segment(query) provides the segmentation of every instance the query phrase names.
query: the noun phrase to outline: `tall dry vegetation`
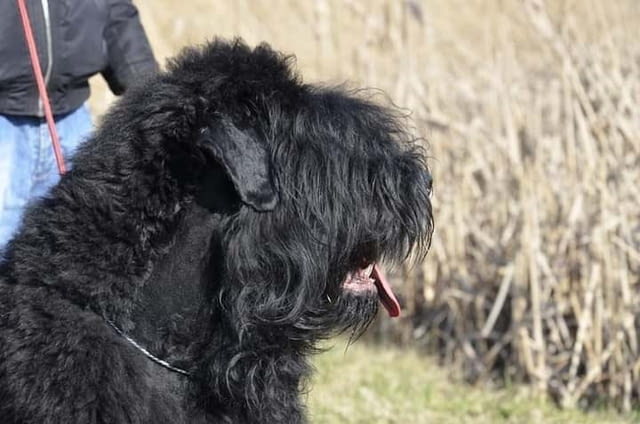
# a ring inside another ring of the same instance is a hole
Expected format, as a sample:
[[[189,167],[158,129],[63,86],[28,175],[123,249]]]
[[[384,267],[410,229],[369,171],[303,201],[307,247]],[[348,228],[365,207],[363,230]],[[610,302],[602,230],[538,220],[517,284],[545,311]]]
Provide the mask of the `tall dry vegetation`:
[[[264,40],[298,57],[298,64],[307,80],[354,81],[355,85],[381,88],[398,105],[408,110],[418,133],[427,139],[435,180],[434,207],[437,227],[432,250],[425,263],[400,273],[406,312],[403,320],[382,329],[386,336],[426,344],[446,362],[463,366],[471,378],[496,377],[529,381],[538,392],[552,394],[563,406],[608,401],[628,410],[638,401],[640,384],[640,188],[640,3],[635,0],[493,0],[312,0],[215,0],[203,1],[137,0],[158,58],[172,55],[182,46],[217,36],[241,36],[252,44]],[[99,84],[93,107],[99,113],[109,100]]]

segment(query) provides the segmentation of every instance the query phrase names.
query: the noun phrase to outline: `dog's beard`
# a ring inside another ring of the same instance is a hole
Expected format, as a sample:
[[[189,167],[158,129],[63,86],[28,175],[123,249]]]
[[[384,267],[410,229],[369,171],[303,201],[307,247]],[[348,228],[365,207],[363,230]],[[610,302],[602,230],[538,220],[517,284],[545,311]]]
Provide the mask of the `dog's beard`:
[[[377,314],[379,298],[376,290],[365,290],[359,291],[343,290],[337,299],[327,299],[332,303],[331,316],[334,327],[340,332],[351,331],[354,338],[358,337],[366,330]]]

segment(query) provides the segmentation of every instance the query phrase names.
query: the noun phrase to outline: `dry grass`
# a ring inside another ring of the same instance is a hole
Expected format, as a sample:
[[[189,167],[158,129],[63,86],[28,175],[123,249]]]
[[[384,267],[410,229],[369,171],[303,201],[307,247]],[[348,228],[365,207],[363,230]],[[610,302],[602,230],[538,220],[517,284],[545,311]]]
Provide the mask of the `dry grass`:
[[[537,393],[550,393],[564,406],[609,401],[628,411],[638,401],[640,382],[639,328],[640,300],[640,79],[640,3],[636,0],[483,0],[318,0],[305,2],[292,0],[195,0],[179,2],[164,0],[137,0],[158,58],[173,55],[181,46],[214,37],[240,35],[251,43],[266,40],[281,50],[297,53],[299,67],[308,80],[350,81],[385,90],[395,103],[411,111],[417,133],[429,139],[435,182],[436,236],[428,259],[400,278],[407,312],[404,321],[383,329],[388,336],[428,344],[445,362],[462,364],[471,378],[495,376],[531,382]],[[101,112],[111,99],[98,82],[93,110]]]
[[[317,372],[308,395],[310,422],[317,424],[425,424],[430,423],[451,424],[630,424],[637,421],[640,416],[625,416],[597,411],[588,414],[575,410],[558,411],[552,404],[532,398],[530,389],[521,388],[495,389],[486,384],[470,387],[455,382],[455,376],[449,375],[431,359],[425,357],[410,349],[372,347],[362,343],[352,346],[345,352],[346,341],[342,340],[332,341],[336,348],[319,356],[316,361]]]

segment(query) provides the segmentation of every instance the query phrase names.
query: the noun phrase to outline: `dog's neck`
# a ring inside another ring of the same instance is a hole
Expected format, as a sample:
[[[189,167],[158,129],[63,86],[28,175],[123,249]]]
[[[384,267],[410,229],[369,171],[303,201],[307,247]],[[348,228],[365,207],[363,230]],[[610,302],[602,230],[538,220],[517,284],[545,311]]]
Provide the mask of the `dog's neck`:
[[[202,305],[206,288],[209,260],[209,246],[214,225],[217,217],[205,208],[194,203],[185,213],[178,228],[173,245],[156,263],[148,279],[138,294],[131,315],[132,329],[126,334],[154,355],[171,362],[184,362],[188,356],[190,335],[195,329],[199,309]]]
[[[220,169],[214,168],[207,171],[202,180],[201,189],[190,202],[184,204],[183,209],[169,248],[153,262],[150,274],[136,294],[130,316],[131,327],[123,329],[130,337],[153,354],[170,361],[183,362],[189,357],[188,351],[194,339],[201,339],[203,332],[201,326],[209,323],[197,323],[200,309],[205,305],[214,281],[213,268],[218,264],[211,264],[210,259],[215,256],[212,252],[216,251],[214,233],[221,219],[236,212],[239,204],[235,195],[228,187],[228,181]]]
[[[264,348],[267,344],[252,344],[245,340],[242,345],[235,335],[224,333],[229,323],[219,316],[211,317],[211,310],[200,310],[210,301],[212,290],[215,299],[217,272],[221,265],[210,261],[219,256],[215,245],[218,236],[215,232],[222,214],[212,212],[211,205],[205,206],[194,202],[184,213],[172,246],[164,256],[158,260],[149,278],[141,289],[130,316],[134,326],[128,335],[153,355],[165,361],[170,365],[192,373],[192,379],[182,381],[188,384],[185,395],[192,400],[197,399],[199,408],[220,417],[235,416],[236,412],[230,400],[237,402],[246,397],[246,406],[239,411],[249,410],[255,400],[244,390],[245,386],[255,386],[259,382],[276,382],[284,387],[279,388],[290,396],[287,402],[293,422],[301,422],[303,410],[297,395],[300,382],[310,374],[311,369],[306,359],[306,353],[291,347],[270,352]],[[228,385],[228,380],[208,380],[200,378],[204,369],[216,369],[231,372],[230,376],[244,383]],[[236,422],[248,422],[249,417],[241,415]],[[276,361],[284,367],[276,368],[269,366]],[[269,338],[271,333],[266,333],[253,336]],[[180,379],[184,378],[178,373],[173,372]]]

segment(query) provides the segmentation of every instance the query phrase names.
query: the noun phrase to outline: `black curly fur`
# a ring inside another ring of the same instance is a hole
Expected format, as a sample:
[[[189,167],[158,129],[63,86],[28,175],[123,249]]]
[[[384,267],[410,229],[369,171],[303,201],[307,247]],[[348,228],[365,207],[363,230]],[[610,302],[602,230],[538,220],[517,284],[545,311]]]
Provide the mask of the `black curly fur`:
[[[409,138],[396,114],[355,93],[303,84],[293,72],[290,59],[263,45],[251,49],[241,42],[218,41],[184,51],[165,71],[132,89],[108,113],[98,130],[73,158],[73,168],[46,197],[29,208],[20,231],[6,249],[0,269],[0,423],[50,423],[303,423],[305,414],[299,395],[311,370],[307,359],[320,339],[344,330],[363,331],[376,313],[378,296],[347,293],[340,287],[347,273],[371,261],[402,262],[414,248],[419,257],[427,251],[431,234],[430,178],[421,148]],[[107,318],[161,358],[190,372],[188,379],[151,362],[106,323]]]

